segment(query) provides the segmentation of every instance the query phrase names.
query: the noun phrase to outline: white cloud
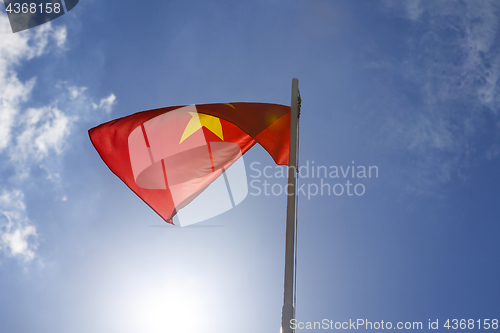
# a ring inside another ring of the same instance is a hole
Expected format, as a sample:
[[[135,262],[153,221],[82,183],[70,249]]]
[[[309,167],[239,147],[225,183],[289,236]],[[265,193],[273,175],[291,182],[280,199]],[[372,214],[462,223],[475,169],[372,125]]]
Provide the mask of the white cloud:
[[[116,97],[113,93],[108,96],[109,97],[103,98],[102,98],[99,104],[100,105],[98,105],[94,103],[93,105],[94,109],[95,109],[99,108],[103,110],[107,113],[110,114],[112,110],[112,108],[116,102]]]
[[[75,123],[89,114],[95,104],[86,92],[87,87],[79,87],[63,82],[50,87],[44,87],[49,93],[52,88],[54,97],[50,103],[44,106],[29,107],[31,94],[36,84],[36,76],[23,82],[19,79],[17,71],[25,62],[53,51],[58,52],[63,51],[68,33],[65,26],[53,27],[50,23],[18,33],[1,34],[0,43],[0,158],[2,158],[2,168],[12,170],[12,174],[5,180],[0,173],[0,249],[7,255],[27,262],[36,257],[38,235],[36,226],[29,218],[29,210],[23,198],[30,193],[23,190],[29,179],[29,185],[42,179],[31,176],[31,170],[34,165],[48,173],[44,181],[48,180],[60,185],[61,178],[58,161],[62,156]],[[100,100],[98,108],[110,114],[117,97],[113,94]],[[11,30],[6,14],[0,11],[0,31]],[[64,201],[68,199],[62,195]]]
[[[70,116],[64,113],[55,106],[46,106],[38,109],[32,108],[28,109],[23,115],[20,126],[21,129],[9,151],[10,158],[14,162],[26,162],[31,159],[38,162],[47,157],[52,150],[57,155],[61,154],[65,140],[70,133],[70,129],[73,123],[78,118],[75,116]]]
[[[11,139],[12,130],[15,125],[15,120],[18,116],[20,112],[21,104],[27,101],[36,81],[36,77],[24,82],[19,81],[15,68],[22,62],[40,56],[48,50],[48,45],[51,38],[55,39],[56,45],[61,48],[64,44],[66,39],[66,27],[61,27],[54,29],[49,22],[35,29],[13,34],[3,34],[0,40],[0,152],[8,146]],[[0,12],[0,31],[4,31],[11,28],[6,14]]]
[[[70,95],[70,99],[73,100],[74,100],[83,94],[87,89],[87,87],[83,87],[69,86],[68,89]]]
[[[58,26],[54,31],[53,36],[57,45],[59,48],[63,48],[67,38],[67,30],[66,26],[62,25],[63,26]]]
[[[27,102],[31,92],[36,82],[36,78],[29,79],[25,83],[19,80],[16,69],[22,62],[40,56],[48,50],[49,40],[54,37],[58,47],[63,47],[65,40],[65,29],[59,28],[54,30],[50,23],[31,31],[12,34],[2,34],[0,41],[0,153],[12,145],[12,138],[19,125],[19,119],[27,119],[20,117],[23,103]],[[2,181],[3,188],[0,197],[0,248],[9,256],[17,257],[24,261],[30,261],[35,257],[37,233],[36,228],[28,218],[22,190],[18,189],[9,191],[5,189],[6,182]],[[33,138],[37,154],[42,154],[54,146],[53,137],[49,136],[40,130],[34,130],[34,126],[28,127],[34,132]],[[0,31],[11,30],[7,17],[4,13],[0,13]],[[45,123],[41,128],[53,128],[60,133],[61,121],[54,120]],[[27,150],[26,146],[21,148]],[[7,163],[3,162],[3,167]]]
[[[418,161],[418,170],[412,170],[412,177],[422,184],[437,183],[450,180],[454,174],[460,174],[461,167],[467,164],[472,152],[477,149],[474,145],[474,138],[479,127],[497,114],[500,103],[500,46],[498,42],[500,3],[496,1],[469,1],[459,2],[451,0],[423,2],[418,0],[408,1],[384,0],[385,8],[392,14],[407,19],[406,24],[412,27],[404,38],[405,55],[398,59],[391,58],[378,60],[378,67],[387,69],[392,72],[399,82],[405,83],[391,91],[401,91],[398,108],[387,127],[390,132],[399,133],[396,144],[403,147]]]
[[[0,196],[0,249],[9,256],[20,258],[22,261],[27,262],[35,259],[35,252],[37,248],[37,232],[36,228],[28,218],[26,214],[26,206],[24,202],[24,196],[21,190],[18,189],[9,191],[3,189]]]
[[[35,80],[31,80],[25,83],[20,82],[15,73],[8,75],[2,75],[2,72],[0,68],[0,90],[2,91],[0,94],[0,152],[7,147],[11,139],[11,133],[12,129],[15,124],[15,119],[19,112],[19,107],[21,103],[26,101],[35,83]]]
[[[395,0],[383,0],[385,7],[390,10],[395,14],[402,17],[409,19],[413,21],[417,21],[420,17],[424,10],[422,7],[420,0],[407,0],[403,1]]]

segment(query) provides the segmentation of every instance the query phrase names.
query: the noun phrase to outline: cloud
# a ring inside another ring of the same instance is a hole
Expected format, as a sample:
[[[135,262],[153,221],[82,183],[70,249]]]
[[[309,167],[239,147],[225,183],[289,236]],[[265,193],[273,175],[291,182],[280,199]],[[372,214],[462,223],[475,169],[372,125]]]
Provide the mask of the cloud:
[[[398,16],[403,17],[415,21],[419,19],[424,10],[422,7],[420,0],[408,0],[404,1],[392,0],[383,0],[384,5],[388,9],[394,14]]]
[[[29,262],[35,258],[39,237],[35,223],[29,218],[29,210],[24,199],[30,193],[25,189],[34,183],[48,180],[53,183],[60,184],[59,160],[62,159],[73,129],[79,120],[84,119],[96,109],[102,110],[109,114],[117,100],[114,94],[101,99],[98,105],[88,96],[86,87],[78,87],[62,81],[50,87],[45,87],[47,94],[53,93],[52,101],[45,106],[31,107],[31,93],[36,85],[36,76],[23,82],[18,76],[18,71],[24,64],[32,59],[56,52],[64,51],[67,34],[66,26],[55,26],[49,23],[36,28],[13,34],[2,34],[0,41],[0,158],[2,158],[1,170],[9,172],[0,173],[0,250],[8,256],[17,258],[24,262]],[[7,16],[0,12],[0,31],[10,30]],[[34,165],[48,174],[44,180],[30,172]],[[62,195],[64,201],[66,196]]]
[[[500,90],[498,84],[500,61],[499,45],[495,42],[497,38],[499,25],[500,4],[496,1],[473,1],[459,2],[446,0],[442,1],[421,2],[417,0],[400,2],[386,0],[386,5],[392,9],[405,8],[406,17],[411,21],[420,20],[413,23],[415,27],[414,32],[408,36],[407,41],[408,51],[412,52],[403,60],[398,68],[408,79],[420,84],[423,94],[424,102],[430,105],[443,101],[455,100],[465,97],[473,99],[477,106],[484,106],[494,113],[498,108],[498,99],[497,94]]]
[[[56,44],[59,48],[63,48],[67,38],[67,30],[66,26],[62,25],[64,26],[58,26],[55,30],[54,28],[53,36],[55,40]]]
[[[64,116],[54,110],[44,112],[43,110],[28,110],[25,116],[21,118],[23,104],[29,100],[30,94],[36,83],[36,77],[23,82],[18,77],[16,70],[21,63],[42,55],[49,50],[49,40],[54,40],[58,48],[64,46],[66,35],[64,26],[54,29],[50,23],[31,31],[13,34],[2,34],[0,41],[0,154],[7,149],[11,160],[27,159],[27,154],[33,154],[37,160],[46,156],[50,149],[58,150],[57,139],[66,132],[63,128],[67,122]],[[3,180],[0,197],[0,249],[9,256],[20,258],[24,263],[33,259],[37,248],[37,231],[35,226],[28,217],[24,200],[24,192],[19,188],[10,190],[6,189],[7,181]],[[0,13],[0,32],[10,29],[7,17],[4,13]],[[25,128],[18,137],[17,131],[20,126]],[[17,144],[12,141],[16,135]],[[3,168],[7,162],[2,162]]]
[[[36,29],[14,34],[3,34],[0,40],[0,152],[7,147],[11,139],[11,130],[20,111],[21,104],[27,101],[36,81],[36,77],[24,82],[20,81],[15,70],[18,65],[23,61],[29,60],[35,57],[39,57],[48,50],[49,40],[53,39],[58,47],[63,47],[66,39],[66,27],[53,29],[51,24],[49,23]],[[6,14],[0,12],[0,32],[10,27]]]
[[[58,155],[62,153],[64,141],[70,133],[70,128],[73,122],[79,119],[75,116],[70,116],[64,113],[54,105],[49,105],[38,109],[32,108],[28,109],[24,114],[20,122],[21,131],[17,136],[15,142],[11,147],[9,153],[10,157],[13,162],[25,162],[31,159],[38,162],[47,157],[51,151]]]
[[[87,89],[86,87],[81,87],[71,86],[67,88],[70,95],[70,99],[73,100],[74,100],[83,94]]]
[[[101,99],[99,105],[95,104],[93,105],[95,110],[96,109],[99,108],[103,110],[107,113],[110,114],[112,110],[112,108],[116,102],[116,97],[114,94],[110,94],[108,97],[104,98]]]
[[[36,80],[30,80],[25,83],[20,82],[15,74],[1,75],[5,73],[0,70],[0,88],[2,92],[0,96],[0,152],[7,147],[11,139],[11,132],[15,119],[19,112],[19,105],[27,100]]]
[[[412,169],[411,178],[415,178],[423,187],[448,181],[460,173],[478,147],[475,140],[479,130],[491,117],[496,120],[500,104],[499,96],[500,46],[498,42],[500,2],[496,1],[406,1],[384,0],[384,7],[390,15],[394,15],[407,20],[407,35],[402,36],[403,56],[379,59],[373,62],[371,66],[388,70],[398,83],[398,87],[391,87],[391,92],[399,92],[397,110],[393,109],[386,128],[389,132],[396,133],[397,140],[394,144],[399,146],[418,161],[418,170]],[[482,152],[484,158],[492,154],[486,150]]]
[[[35,256],[35,252],[37,248],[37,232],[36,228],[26,215],[26,206],[24,202],[24,196],[22,190],[16,189],[10,191],[3,189],[0,195],[0,249],[9,256],[20,258],[22,261],[27,262],[33,260]]]

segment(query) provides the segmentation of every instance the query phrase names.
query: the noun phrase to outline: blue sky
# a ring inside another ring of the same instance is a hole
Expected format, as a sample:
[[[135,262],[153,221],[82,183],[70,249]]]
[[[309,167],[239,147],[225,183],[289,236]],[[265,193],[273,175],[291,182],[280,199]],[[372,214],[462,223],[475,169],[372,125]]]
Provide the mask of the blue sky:
[[[378,178],[302,178],[299,183],[312,188],[322,182],[364,184],[365,194],[299,196],[298,218],[297,319],[301,322],[367,320],[374,322],[422,322],[426,332],[429,319],[443,325],[447,319],[498,319],[500,311],[500,242],[499,209],[500,162],[499,71],[500,67],[499,6],[495,1],[191,1],[135,2],[82,0],[71,12],[45,25],[12,35],[5,13],[0,13],[0,318],[2,332],[278,332],[282,315],[286,196],[249,195],[239,206],[206,222],[218,228],[173,228],[168,226],[107,169],[88,139],[87,129],[106,121],[140,111],[164,106],[243,101],[289,104],[291,79],[297,76],[303,101],[300,128],[300,165],[333,166],[378,166]],[[257,173],[248,167],[253,162],[275,167],[270,156],[258,146],[244,155],[249,177]],[[269,183],[284,185],[285,179],[270,178]]]

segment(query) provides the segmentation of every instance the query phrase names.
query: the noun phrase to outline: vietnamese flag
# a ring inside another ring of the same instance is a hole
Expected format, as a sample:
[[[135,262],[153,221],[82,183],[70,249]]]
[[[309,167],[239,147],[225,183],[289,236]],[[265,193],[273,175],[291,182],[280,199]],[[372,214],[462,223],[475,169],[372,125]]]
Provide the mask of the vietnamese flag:
[[[90,139],[103,160],[113,173],[117,176],[135,193],[167,222],[173,224],[172,219],[178,211],[190,203],[204,190],[255,144],[259,143],[272,157],[277,164],[288,166],[290,124],[290,106],[262,103],[244,103],[238,102],[161,108],[137,113],[102,124],[89,130]]]

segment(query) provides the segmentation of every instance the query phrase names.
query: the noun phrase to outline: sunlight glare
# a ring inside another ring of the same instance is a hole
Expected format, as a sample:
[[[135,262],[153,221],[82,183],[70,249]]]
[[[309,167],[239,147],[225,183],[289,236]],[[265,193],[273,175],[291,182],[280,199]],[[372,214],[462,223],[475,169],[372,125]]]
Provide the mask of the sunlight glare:
[[[207,309],[200,295],[195,279],[191,279],[180,283],[166,283],[164,287],[159,289],[147,289],[139,296],[136,303],[137,324],[146,332],[154,333],[159,332],[191,333],[204,331],[207,324]]]

